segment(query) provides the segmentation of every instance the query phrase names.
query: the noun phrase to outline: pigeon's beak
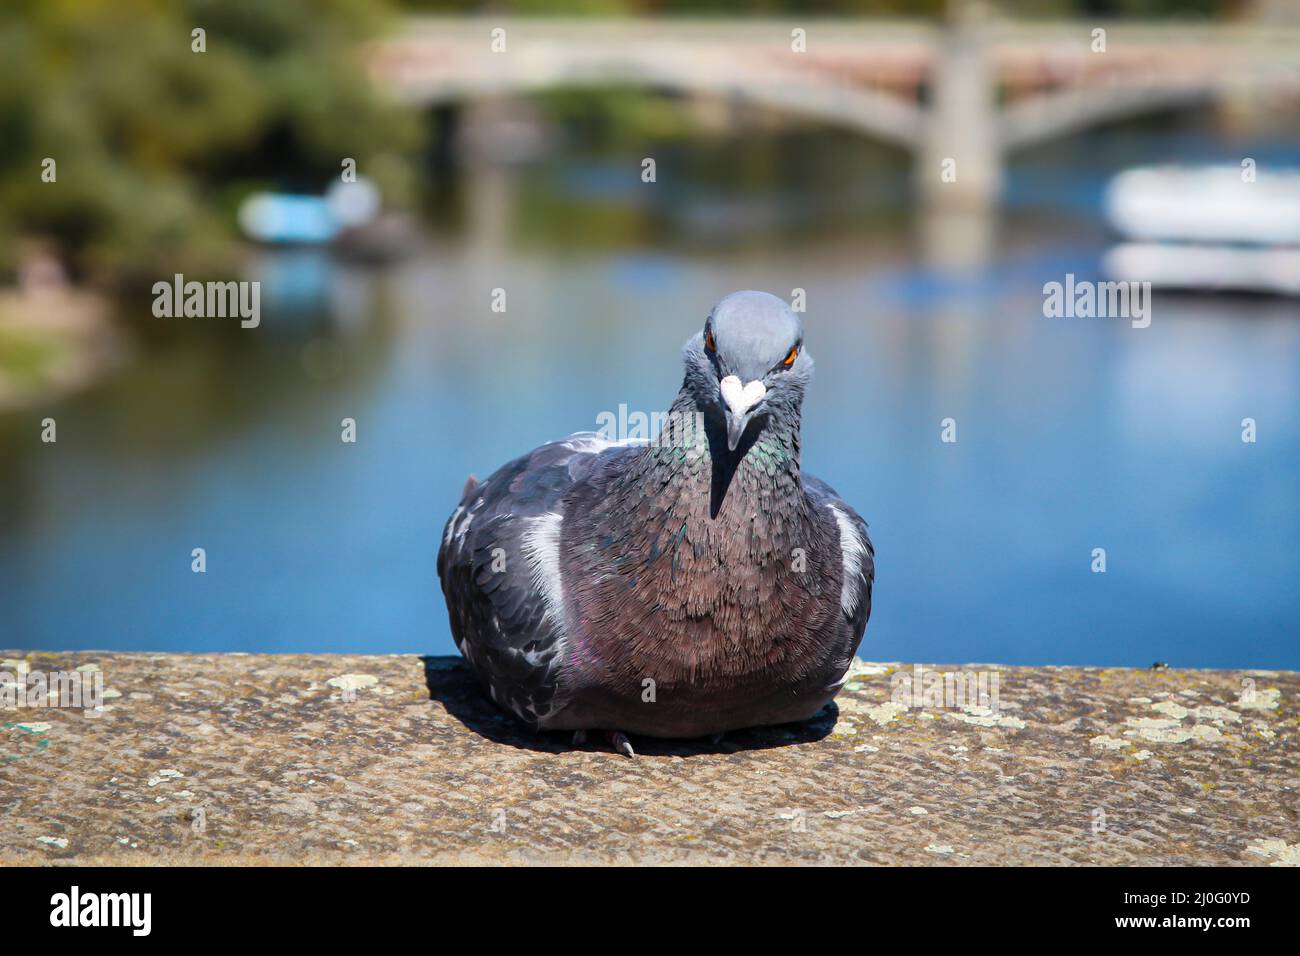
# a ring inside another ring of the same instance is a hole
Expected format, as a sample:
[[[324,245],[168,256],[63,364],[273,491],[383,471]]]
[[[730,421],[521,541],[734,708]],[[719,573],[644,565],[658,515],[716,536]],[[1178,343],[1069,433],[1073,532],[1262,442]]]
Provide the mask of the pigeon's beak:
[[[748,424],[754,415],[757,406],[766,394],[766,388],[761,381],[755,380],[743,386],[736,375],[724,377],[719,386],[726,417],[728,450],[733,452],[738,445]]]
[[[739,443],[740,439],[744,432],[750,418],[749,414],[737,415],[729,411],[726,413],[727,427],[727,442],[729,451],[734,451]]]

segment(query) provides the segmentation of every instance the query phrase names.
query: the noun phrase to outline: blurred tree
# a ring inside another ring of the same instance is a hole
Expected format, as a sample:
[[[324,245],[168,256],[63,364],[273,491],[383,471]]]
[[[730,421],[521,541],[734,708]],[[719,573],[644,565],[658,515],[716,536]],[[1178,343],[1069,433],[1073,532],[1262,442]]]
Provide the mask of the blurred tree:
[[[363,73],[358,43],[385,25],[385,0],[6,0],[0,21],[0,275],[13,276],[18,239],[29,236],[51,239],[73,273],[107,284],[149,282],[173,269],[196,273],[223,269],[234,253],[234,204],[249,189],[268,184],[320,191],[349,156],[391,196],[401,199],[412,184],[401,156],[418,137],[418,119],[378,101]],[[55,160],[56,182],[41,181],[45,159]],[[194,29],[205,30],[205,52],[193,51]]]

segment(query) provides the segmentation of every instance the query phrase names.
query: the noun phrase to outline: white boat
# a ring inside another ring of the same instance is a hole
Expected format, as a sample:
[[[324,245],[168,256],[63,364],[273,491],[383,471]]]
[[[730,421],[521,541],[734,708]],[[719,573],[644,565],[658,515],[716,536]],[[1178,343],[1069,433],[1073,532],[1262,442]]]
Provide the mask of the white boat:
[[[1127,240],[1108,251],[1101,262],[1102,270],[1110,279],[1150,282],[1154,287],[1300,295],[1300,170],[1260,169],[1250,166],[1142,167],[1121,172],[1108,183],[1103,207],[1109,224]]]
[[[249,239],[268,244],[319,245],[331,242],[347,229],[359,229],[374,221],[380,212],[381,204],[378,188],[364,176],[349,182],[335,182],[324,196],[270,192],[254,193],[245,198],[238,211],[238,222]]]
[[[1183,167],[1163,166],[1134,168],[1116,175],[1107,186],[1104,203],[1105,215],[1114,229],[1128,238],[1149,241],[1169,241],[1300,245],[1300,171],[1256,169],[1253,181],[1247,181],[1246,169],[1232,166]]]

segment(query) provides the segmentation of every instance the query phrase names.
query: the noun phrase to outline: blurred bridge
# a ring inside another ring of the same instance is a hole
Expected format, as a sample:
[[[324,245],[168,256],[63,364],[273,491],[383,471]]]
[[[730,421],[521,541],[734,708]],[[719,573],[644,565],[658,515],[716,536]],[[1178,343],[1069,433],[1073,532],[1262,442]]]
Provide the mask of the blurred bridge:
[[[1221,97],[1300,96],[1300,27],[1282,25],[1103,22],[1018,22],[957,17],[947,24],[903,21],[596,19],[411,18],[395,36],[374,45],[368,56],[372,77],[403,102],[428,105],[565,87],[628,85],[728,97],[846,127],[912,152],[926,198],[944,207],[985,207],[998,196],[1002,158],[1007,152],[1108,122]],[[955,180],[940,173],[955,168]]]

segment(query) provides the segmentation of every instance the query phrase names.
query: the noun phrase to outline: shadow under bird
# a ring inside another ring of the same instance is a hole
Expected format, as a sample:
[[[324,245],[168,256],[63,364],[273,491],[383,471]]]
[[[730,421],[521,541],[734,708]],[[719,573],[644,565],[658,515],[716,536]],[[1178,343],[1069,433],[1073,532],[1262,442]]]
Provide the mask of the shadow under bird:
[[[481,483],[471,477],[443,535],[437,564],[456,644],[495,702],[536,730],[603,731],[618,751],[633,756],[627,733],[670,739],[715,736],[739,728],[803,721],[815,715],[840,690],[868,622],[875,557],[865,522],[829,486],[800,468],[800,406],[813,369],[800,319],[779,297],[747,290],[725,297],[683,349],[685,378],[659,436],[651,441],[615,441],[588,431],[543,446],[505,465]]]

